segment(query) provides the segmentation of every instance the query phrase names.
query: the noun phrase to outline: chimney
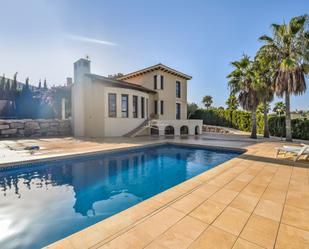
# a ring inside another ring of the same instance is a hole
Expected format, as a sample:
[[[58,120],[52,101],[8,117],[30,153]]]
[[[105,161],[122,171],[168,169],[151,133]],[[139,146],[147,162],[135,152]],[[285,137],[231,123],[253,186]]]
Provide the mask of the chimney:
[[[91,60],[82,58],[80,59],[74,63],[74,83],[76,84],[81,83],[84,75],[86,74],[90,74],[90,61]]]

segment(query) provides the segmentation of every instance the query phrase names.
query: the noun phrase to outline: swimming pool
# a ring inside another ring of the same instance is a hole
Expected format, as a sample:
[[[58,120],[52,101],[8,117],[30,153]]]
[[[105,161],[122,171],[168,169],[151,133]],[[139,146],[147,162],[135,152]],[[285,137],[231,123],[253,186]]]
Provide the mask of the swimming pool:
[[[149,147],[91,156],[80,157],[68,160],[58,160],[53,162],[37,164],[25,167],[0,171],[0,248],[12,249],[18,248],[33,249],[42,247],[98,222],[199,174],[212,168],[240,154],[239,152],[231,152],[174,145],[159,145]]]

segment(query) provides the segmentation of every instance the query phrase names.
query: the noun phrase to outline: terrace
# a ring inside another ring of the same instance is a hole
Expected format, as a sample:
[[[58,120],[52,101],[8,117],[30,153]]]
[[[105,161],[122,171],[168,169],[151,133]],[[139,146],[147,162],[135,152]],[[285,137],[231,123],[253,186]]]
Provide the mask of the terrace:
[[[253,142],[241,135],[214,135],[206,134],[198,138],[194,137],[168,139],[158,138],[126,138],[98,140],[56,139],[10,140],[2,142],[1,155],[1,161],[7,165],[13,162],[52,158],[62,156],[68,157],[75,154],[122,149],[134,146],[168,142],[220,147],[246,149],[245,153],[197,176],[113,216],[46,247],[55,249],[60,248],[72,249],[85,248],[213,248],[309,248],[309,179],[308,162],[302,160],[296,164],[289,159],[275,159],[275,152],[274,147],[282,145],[281,141],[274,139],[266,141],[262,139]],[[30,154],[24,151],[11,149],[37,143],[42,149],[38,153]]]

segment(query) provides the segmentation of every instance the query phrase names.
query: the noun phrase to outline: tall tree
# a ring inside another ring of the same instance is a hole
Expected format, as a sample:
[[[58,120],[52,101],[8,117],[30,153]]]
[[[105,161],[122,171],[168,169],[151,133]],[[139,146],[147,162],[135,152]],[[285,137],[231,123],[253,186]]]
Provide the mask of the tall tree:
[[[4,99],[9,100],[11,100],[10,88],[11,86],[9,85],[11,85],[10,83],[10,79],[7,79],[5,86],[4,93]]]
[[[226,104],[229,110],[233,110],[231,111],[237,110],[237,109],[239,105],[239,104],[238,100],[234,94],[231,94],[228,99],[227,98]]]
[[[298,95],[303,94],[306,90],[306,82],[305,77],[309,72],[309,42],[308,19],[308,15],[303,15],[292,18],[288,24],[271,24],[272,33],[273,33],[272,37],[265,35],[259,38],[262,41],[266,43],[260,50],[264,50],[276,60],[277,64],[274,80],[274,87],[276,94],[280,97],[285,97],[286,113],[286,141],[292,141],[291,124],[290,101],[290,94]]]
[[[213,102],[212,98],[213,100],[212,96],[208,95],[207,95],[203,97],[202,102],[208,110],[211,106]]]
[[[16,99],[18,95],[17,82],[17,73],[18,75],[17,71],[14,75],[13,80],[11,86],[11,96],[13,103],[13,107],[15,111],[16,108]]]
[[[199,106],[195,103],[188,103],[187,106],[187,117],[190,118],[191,116],[192,115],[197,111],[198,107]]]
[[[48,89],[47,84],[47,82],[45,78],[44,81],[44,88],[45,90]]]
[[[40,79],[38,87],[40,90],[42,88],[41,79]]]
[[[239,61],[235,61],[231,63],[234,68],[234,70],[228,75],[229,81],[228,83],[231,91],[231,94],[238,95],[238,100],[242,108],[248,111],[251,111],[252,115],[252,128],[250,137],[255,139],[257,138],[256,115],[256,110],[259,103],[258,93],[255,87],[255,79],[253,63],[247,55],[243,55],[243,56]]]
[[[254,62],[254,68],[255,78],[257,82],[256,87],[263,107],[264,129],[264,137],[269,138],[270,136],[268,122],[269,103],[274,100],[274,91],[272,85],[274,77],[274,73],[275,63],[272,57],[265,53],[265,49],[257,52]]]
[[[276,114],[280,116],[284,114],[285,114],[286,110],[286,106],[285,106],[284,102],[280,101],[281,102],[276,102],[274,107],[273,110]]]
[[[0,82],[0,100],[4,99],[4,95],[5,83],[5,76],[3,73],[3,75]]]

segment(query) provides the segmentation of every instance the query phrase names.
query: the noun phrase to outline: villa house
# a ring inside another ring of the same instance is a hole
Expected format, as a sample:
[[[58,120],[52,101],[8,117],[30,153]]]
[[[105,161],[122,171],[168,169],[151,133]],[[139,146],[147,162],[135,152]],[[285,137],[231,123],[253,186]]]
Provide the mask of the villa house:
[[[179,135],[183,134],[196,135],[200,134],[202,126],[202,120],[187,120],[187,83],[192,77],[161,64],[156,65],[121,76],[117,80],[102,76],[92,74],[90,68],[90,61],[86,59],[81,59],[74,63],[74,82],[72,86],[72,123],[74,135],[78,137],[105,137],[126,136],[149,135]]]

